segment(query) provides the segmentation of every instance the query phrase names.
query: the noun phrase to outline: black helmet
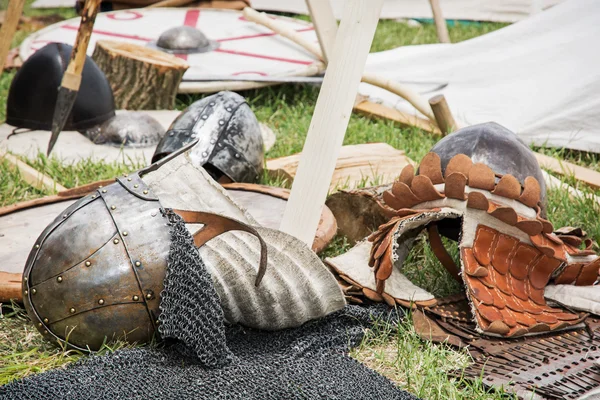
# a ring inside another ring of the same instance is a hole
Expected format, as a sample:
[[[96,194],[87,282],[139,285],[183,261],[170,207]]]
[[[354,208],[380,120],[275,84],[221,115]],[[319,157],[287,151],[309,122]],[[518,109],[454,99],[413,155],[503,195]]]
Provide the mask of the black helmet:
[[[195,102],[182,112],[172,124],[158,145],[152,159],[153,163],[197,139],[198,143],[194,147],[195,160],[206,169],[213,178],[218,181],[224,177],[234,182],[256,182],[262,173],[264,157],[264,146],[259,123],[243,97],[233,92],[224,91]]]
[[[6,123],[16,127],[37,130],[51,130],[52,123],[57,96],[63,75],[69,63],[72,46],[61,43],[49,43],[25,61],[11,83],[7,103]],[[71,112],[63,130],[81,130],[90,128],[109,119],[115,115],[115,108],[113,94],[108,81],[103,73],[89,56],[87,57],[84,66],[81,85]]]

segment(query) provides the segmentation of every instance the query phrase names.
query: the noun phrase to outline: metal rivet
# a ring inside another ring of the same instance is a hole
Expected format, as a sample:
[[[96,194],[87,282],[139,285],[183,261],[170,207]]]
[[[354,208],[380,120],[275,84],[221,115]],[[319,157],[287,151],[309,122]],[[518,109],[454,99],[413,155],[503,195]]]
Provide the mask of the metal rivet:
[[[22,279],[26,282],[29,280],[27,279],[29,278],[25,277]]]
[[[135,295],[133,297],[133,301],[138,301],[139,300],[139,296]]]
[[[28,295],[28,291],[26,289],[24,292],[24,295]]]
[[[44,325],[41,323],[42,322],[38,323],[38,327],[42,327]]]
[[[216,140],[215,139],[211,139],[210,142],[210,144],[215,144],[216,142]]]
[[[86,261],[85,264],[86,268],[87,267],[91,266],[91,262],[90,261]]]
[[[139,186],[139,184],[134,184],[134,188],[138,188]]]
[[[91,198],[94,199],[96,198],[96,195],[92,195]]]
[[[63,219],[67,218],[68,216],[69,215],[65,214],[63,215]]]
[[[118,239],[114,239],[113,242],[114,244],[118,244],[119,242],[119,240]]]
[[[232,108],[231,107],[227,107],[226,110],[226,111],[231,112],[232,110]]]
[[[58,277],[57,278],[57,282],[61,283],[63,280],[64,279],[60,276]]]
[[[132,181],[132,178],[128,178],[127,181]]]
[[[152,293],[147,293],[146,296],[147,299],[151,299],[152,297]]]
[[[115,204],[114,206],[113,204],[110,208],[112,209],[110,210],[115,210],[116,208]]]
[[[48,322],[49,324],[49,322],[48,318],[44,318],[43,321],[43,322],[47,324]]]
[[[135,264],[136,267],[140,267],[141,266],[141,262],[140,261],[136,261]]]
[[[104,189],[103,188],[102,193],[107,193],[107,191],[108,190]]]
[[[151,217],[156,217],[157,213],[156,212],[152,212],[151,215]]]
[[[36,294],[37,292],[37,291],[35,288],[31,290],[32,295],[33,294]]]
[[[46,330],[44,330],[44,334],[48,334],[48,331]]]
[[[158,320],[156,320],[156,324],[159,324],[161,322]]]
[[[208,153],[207,152],[203,152],[202,155],[204,157],[208,156]]]
[[[235,155],[235,158],[240,158],[240,154],[239,153],[235,153],[234,157]]]
[[[99,299],[98,302],[99,305],[103,305],[104,304],[104,300],[103,299]]]
[[[205,120],[209,117],[206,115],[202,115],[201,119],[202,118],[204,120]]]
[[[170,131],[169,136],[173,137],[171,136],[174,136],[174,132],[171,132]]]
[[[144,194],[148,194],[148,190],[144,190],[143,193]]]
[[[209,105],[211,106],[215,106],[215,102],[210,102]]]
[[[124,235],[122,236],[128,236],[128,232],[126,231],[125,230],[122,234]]]
[[[76,309],[75,311],[75,308],[70,308],[69,312],[70,310],[70,313],[75,313]]]
[[[225,121],[223,120],[219,120],[219,125],[224,125],[225,123]]]
[[[35,247],[37,249],[41,246],[38,244],[36,244]]]

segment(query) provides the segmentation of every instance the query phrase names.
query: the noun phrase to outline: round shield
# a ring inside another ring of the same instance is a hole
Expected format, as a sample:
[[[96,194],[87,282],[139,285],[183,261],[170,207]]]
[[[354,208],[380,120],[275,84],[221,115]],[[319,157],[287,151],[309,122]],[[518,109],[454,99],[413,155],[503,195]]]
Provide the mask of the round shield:
[[[313,75],[320,72],[316,58],[301,47],[274,33],[267,28],[246,20],[240,11],[224,10],[173,8],[147,9],[124,10],[99,14],[96,19],[88,50],[89,56],[93,54],[96,40],[122,41],[155,48],[164,32],[183,26],[199,29],[213,45],[210,51],[198,52],[170,52],[187,61],[191,67],[185,72],[179,92],[214,92],[214,84],[210,82],[193,80],[210,78],[216,81],[226,81],[226,77],[279,76],[287,77]],[[29,36],[20,46],[20,57],[25,60],[49,42],[61,42],[73,45],[81,18],[73,18],[47,27]],[[318,41],[312,25],[303,21],[277,15],[276,19],[290,28],[309,41]],[[237,90],[260,86],[255,82],[229,82],[230,87],[221,83],[218,90]]]

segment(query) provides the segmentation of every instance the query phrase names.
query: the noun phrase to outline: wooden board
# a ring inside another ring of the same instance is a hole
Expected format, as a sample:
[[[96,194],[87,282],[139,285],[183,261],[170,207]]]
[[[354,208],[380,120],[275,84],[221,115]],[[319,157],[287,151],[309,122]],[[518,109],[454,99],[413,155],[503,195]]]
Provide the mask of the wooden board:
[[[0,216],[0,272],[21,273],[31,249],[35,241],[48,224],[65,209],[77,199],[62,200],[59,196],[49,196],[55,202],[36,207],[24,209]],[[241,206],[247,209],[252,216],[262,225],[269,228],[277,229],[284,211],[289,190],[258,185],[248,184],[232,184],[224,186],[235,201]],[[314,251],[323,250],[335,235],[337,230],[335,219],[329,209],[324,208],[318,230],[313,246]],[[0,281],[0,289],[4,283]]]
[[[399,175],[403,167],[412,162],[403,151],[395,149],[386,143],[367,143],[369,144],[347,145],[342,147],[335,168],[329,188],[330,192],[334,192],[339,189],[351,189],[360,186],[372,186],[394,181]],[[267,161],[267,168],[272,175],[293,180],[302,153]]]
[[[272,83],[240,82],[191,82],[192,77],[219,76],[305,76],[319,74],[323,69],[323,65],[313,56],[295,44],[286,39],[274,34],[269,30],[244,19],[240,11],[190,8],[151,8],[108,12],[98,15],[87,53],[91,56],[98,40],[116,40],[145,46],[154,43],[163,32],[171,28],[181,26],[190,26],[199,28],[209,39],[217,42],[219,46],[216,50],[204,53],[184,54],[177,55],[190,64],[179,87],[179,92],[212,92],[220,90],[239,90],[267,86]],[[20,57],[25,60],[41,47],[50,42],[61,42],[73,45],[80,18],[74,18],[54,24],[31,35],[20,46]],[[293,29],[308,40],[317,41],[313,26],[308,22],[286,17],[276,16],[275,18]]]
[[[425,131],[439,135],[441,135],[441,131],[439,129],[434,123],[427,119],[401,112],[401,111],[379,104],[368,101],[362,101],[354,106],[354,111],[368,116],[382,118],[394,121],[398,123],[402,126],[411,127],[416,127]]]
[[[563,160],[559,160],[553,157],[538,153],[534,153],[536,158],[541,167],[549,170],[560,175],[574,176],[579,181],[583,182],[596,189],[600,188],[600,172],[576,165]]]

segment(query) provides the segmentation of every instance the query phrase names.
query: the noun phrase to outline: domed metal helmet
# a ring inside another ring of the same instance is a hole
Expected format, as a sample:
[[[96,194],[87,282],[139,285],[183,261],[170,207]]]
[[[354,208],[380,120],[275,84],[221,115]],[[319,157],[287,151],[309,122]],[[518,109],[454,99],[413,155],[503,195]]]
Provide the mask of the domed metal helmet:
[[[130,342],[148,342],[156,333],[159,339],[213,338],[224,333],[223,321],[263,330],[271,330],[295,327],[345,307],[345,302],[335,278],[305,243],[283,232],[261,226],[245,209],[239,207],[205,170],[194,163],[193,143],[140,171],[130,174],[74,203],[56,218],[36,240],[25,265],[22,290],[25,307],[32,321],[45,338],[83,350],[100,348],[105,340],[124,339]]]
[[[72,47],[62,43],[49,43],[26,60],[15,76],[10,87],[7,102],[6,122],[14,127],[36,130],[51,130],[52,121],[59,88],[70,58]],[[84,66],[81,85],[72,110],[67,120],[64,130],[80,130],[90,128],[109,119],[115,115],[115,106],[112,90],[105,76],[89,56],[87,57]]]
[[[49,225],[38,238],[27,260],[23,276],[23,301],[30,318],[45,338],[82,350],[98,350],[106,340],[123,339],[131,342],[145,343],[155,338],[162,311],[170,306],[161,303],[167,273],[182,273],[168,269],[175,257],[185,253],[185,274],[189,277],[193,268],[200,270],[204,267],[194,263],[198,256],[195,248],[222,233],[233,230],[241,230],[257,236],[260,242],[261,257],[256,284],[261,280],[266,268],[266,246],[255,229],[241,222],[212,213],[164,209],[153,191],[141,178],[145,172],[158,168],[159,164],[117,179],[117,182],[81,199],[70,206]],[[179,219],[185,222],[205,224],[206,229],[199,230],[185,248],[187,236],[175,236],[173,225]],[[206,305],[206,298],[201,298],[199,309],[220,309],[218,304]],[[195,285],[203,278],[194,271]],[[176,290],[175,296],[180,296],[180,290]],[[178,249],[171,253],[174,245]]]
[[[540,183],[542,216],[545,216],[546,200],[546,188],[544,178],[538,163],[531,149],[514,133],[508,129],[494,122],[488,122],[467,127],[445,137],[435,144],[430,151],[440,155],[442,171],[444,173],[449,162],[456,154],[465,154],[475,163],[483,163],[492,169],[496,175],[504,175],[509,174],[513,176],[524,186],[525,180],[529,175],[533,177]]]
[[[223,182],[223,179],[235,182],[245,182],[250,183],[258,181],[263,171],[264,153],[264,145],[259,124],[254,114],[242,96],[232,92],[224,91],[197,101],[191,105],[178,116],[156,148],[151,162],[155,162],[195,140],[200,142],[192,149],[194,162],[204,167],[215,180]]]

